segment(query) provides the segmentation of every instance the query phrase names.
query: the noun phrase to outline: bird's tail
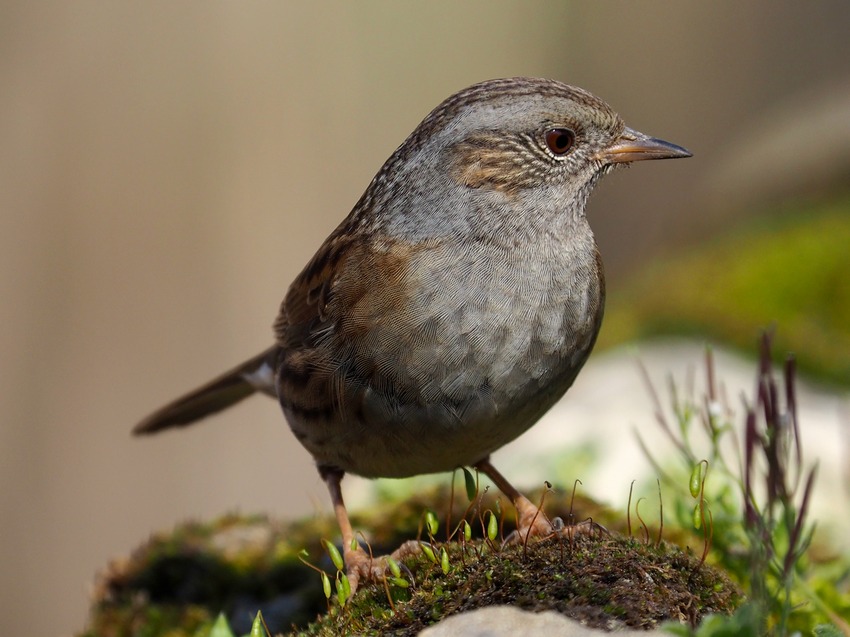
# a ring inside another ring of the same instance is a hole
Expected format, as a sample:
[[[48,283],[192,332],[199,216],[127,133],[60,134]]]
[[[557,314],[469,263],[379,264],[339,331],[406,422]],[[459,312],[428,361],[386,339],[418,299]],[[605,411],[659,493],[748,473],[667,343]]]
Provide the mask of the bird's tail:
[[[231,406],[258,391],[276,397],[274,373],[278,350],[278,346],[274,346],[232,369],[200,387],[157,410],[135,426],[132,432],[136,435],[152,434],[168,428],[185,426]]]

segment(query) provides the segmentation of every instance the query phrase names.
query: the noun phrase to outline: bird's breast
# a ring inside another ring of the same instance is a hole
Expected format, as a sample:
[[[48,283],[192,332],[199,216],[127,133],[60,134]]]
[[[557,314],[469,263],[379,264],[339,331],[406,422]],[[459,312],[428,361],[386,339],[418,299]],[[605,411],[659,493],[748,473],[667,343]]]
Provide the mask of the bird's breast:
[[[423,389],[421,399],[461,401],[472,392],[487,388],[498,408],[506,408],[506,402],[525,399],[529,390],[568,374],[582,364],[597,329],[603,302],[595,246],[592,251],[576,255],[577,249],[572,247],[570,256],[545,250],[526,250],[515,254],[470,251],[450,267],[417,267],[412,272],[420,281],[415,287],[419,292],[412,300],[413,311],[405,328],[410,347],[403,352],[406,382]]]

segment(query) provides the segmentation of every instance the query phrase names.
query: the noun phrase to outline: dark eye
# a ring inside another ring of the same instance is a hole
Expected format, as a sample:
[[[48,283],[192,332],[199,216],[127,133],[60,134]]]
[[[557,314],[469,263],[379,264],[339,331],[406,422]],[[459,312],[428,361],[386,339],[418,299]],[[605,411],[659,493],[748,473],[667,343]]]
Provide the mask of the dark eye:
[[[575,141],[575,134],[572,130],[564,128],[556,128],[550,130],[545,133],[545,142],[551,152],[557,156],[566,154],[572,147]]]

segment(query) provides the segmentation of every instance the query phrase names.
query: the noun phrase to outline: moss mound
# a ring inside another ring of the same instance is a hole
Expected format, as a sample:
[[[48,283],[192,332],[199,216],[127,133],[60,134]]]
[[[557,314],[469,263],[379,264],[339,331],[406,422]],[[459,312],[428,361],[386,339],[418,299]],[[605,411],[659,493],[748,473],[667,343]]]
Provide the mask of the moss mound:
[[[497,550],[480,540],[464,547],[456,543],[447,543],[448,573],[424,555],[406,562],[416,579],[413,590],[384,589],[373,584],[357,594],[348,608],[336,608],[301,634],[326,637],[343,634],[363,634],[413,636],[432,623],[450,615],[487,606],[507,604],[533,611],[554,610],[593,627],[611,630],[626,627],[653,629],[661,622],[673,620],[695,625],[708,613],[731,613],[740,601],[740,595],[724,576],[714,569],[701,564],[694,556],[664,543],[658,546],[619,536],[579,536],[572,539],[551,539]]]
[[[420,554],[405,563],[412,575],[410,588],[378,584],[364,585],[344,608],[325,599],[319,573],[299,559],[299,551],[308,550],[310,564],[327,572],[333,580],[336,569],[320,545],[321,539],[338,536],[333,520],[325,518],[295,523],[278,523],[261,516],[246,517],[230,515],[209,523],[185,523],[169,533],[157,534],[127,558],[111,563],[99,580],[86,636],[205,636],[218,614],[224,612],[235,634],[247,634],[259,609],[273,634],[286,633],[315,635],[364,634],[410,635],[448,615],[493,604],[510,604],[532,610],[553,609],[595,626],[611,629],[620,626],[651,627],[666,619],[694,624],[707,613],[733,611],[741,596],[725,576],[680,548],[664,543],[606,534],[537,541],[502,548],[500,539],[481,539],[485,511],[500,511],[499,501],[489,493],[482,495],[473,511],[464,497],[451,498],[447,489],[420,495],[402,503],[386,503],[354,519],[359,528],[371,528],[370,547],[376,555],[390,552],[405,540],[423,536],[423,515],[428,503],[443,502],[440,529],[446,529],[449,509],[454,525],[466,515],[474,534],[469,542],[436,540],[437,556],[445,548],[448,569]],[[567,519],[593,519],[617,529],[616,517],[589,501],[576,499],[571,518],[568,497],[546,499],[546,510]],[[502,514],[499,535],[504,538],[512,529],[508,516]]]

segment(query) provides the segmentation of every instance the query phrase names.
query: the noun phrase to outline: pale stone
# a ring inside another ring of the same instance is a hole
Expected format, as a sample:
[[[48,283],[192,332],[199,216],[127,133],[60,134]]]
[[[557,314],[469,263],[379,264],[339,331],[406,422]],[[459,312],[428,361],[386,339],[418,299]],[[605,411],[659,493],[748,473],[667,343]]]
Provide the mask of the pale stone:
[[[546,637],[589,637],[612,634],[602,630],[588,627],[554,611],[532,612],[509,606],[490,606],[452,616],[420,632],[418,637],[516,637],[520,635],[546,635]],[[632,630],[614,631],[616,636],[643,636],[652,635],[655,631]]]

